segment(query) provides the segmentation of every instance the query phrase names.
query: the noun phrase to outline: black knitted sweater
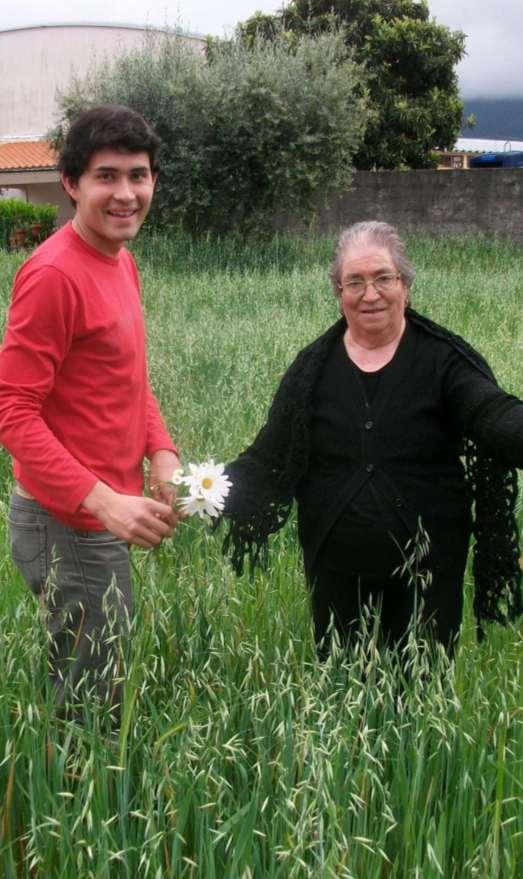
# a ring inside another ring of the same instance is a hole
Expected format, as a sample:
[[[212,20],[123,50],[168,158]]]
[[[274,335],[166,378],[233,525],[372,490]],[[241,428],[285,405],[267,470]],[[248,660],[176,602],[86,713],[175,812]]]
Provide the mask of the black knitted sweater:
[[[301,351],[283,377],[270,409],[267,421],[251,446],[225,469],[233,485],[225,507],[228,529],[224,542],[224,553],[229,554],[236,573],[241,573],[246,554],[251,568],[266,561],[269,536],[281,528],[287,520],[300,483],[307,473],[310,456],[310,425],[314,389],[330,351],[347,327],[343,317],[315,341]],[[523,447],[523,404],[508,395],[501,405],[516,413],[506,432],[506,443],[501,456],[491,454],[486,446],[467,436],[462,437],[467,486],[472,504],[474,538],[473,569],[475,584],[474,607],[479,637],[483,636],[483,623],[491,621],[503,623],[514,620],[522,611],[520,556],[515,508],[517,496],[517,472],[511,464],[512,432],[519,437],[516,446]],[[486,361],[466,341],[409,308],[406,312],[407,320],[431,335],[447,342],[487,380],[481,384],[491,389],[496,381]],[[484,405],[481,399],[475,400],[475,412],[489,407],[487,393]]]

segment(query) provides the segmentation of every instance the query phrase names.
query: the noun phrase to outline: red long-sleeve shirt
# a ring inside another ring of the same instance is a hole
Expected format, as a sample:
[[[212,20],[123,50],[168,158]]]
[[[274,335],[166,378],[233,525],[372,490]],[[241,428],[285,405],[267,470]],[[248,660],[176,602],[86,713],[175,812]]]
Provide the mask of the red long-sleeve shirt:
[[[97,481],[102,481],[120,493],[138,495],[143,490],[143,460],[162,448],[175,451],[147,379],[144,325],[136,266],[130,253],[124,248],[115,259],[104,255],[82,240],[69,223],[42,244],[16,274],[4,341],[0,356],[0,441],[13,456],[14,474],[19,483],[61,522],[81,530],[100,530],[104,526],[80,505]]]

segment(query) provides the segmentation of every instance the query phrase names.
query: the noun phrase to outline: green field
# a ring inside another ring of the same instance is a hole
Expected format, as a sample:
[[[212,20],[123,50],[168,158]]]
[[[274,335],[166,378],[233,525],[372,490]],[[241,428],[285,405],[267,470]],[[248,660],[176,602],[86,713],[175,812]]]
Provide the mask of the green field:
[[[322,666],[315,657],[294,520],[273,541],[268,571],[236,579],[221,555],[220,537],[193,520],[181,525],[173,541],[154,553],[134,552],[136,607],[134,648],[128,664],[124,718],[118,742],[112,744],[103,710],[87,708],[84,725],[61,724],[53,715],[45,687],[45,640],[35,601],[28,596],[9,559],[5,523],[11,476],[7,456],[2,452],[0,646],[0,876],[4,879],[154,879],[196,877],[205,879],[516,879],[523,874],[523,710],[521,672],[523,627],[494,628],[480,647],[475,642],[468,583],[464,631],[454,666],[437,656],[437,673],[426,675],[424,655],[411,650],[409,681],[400,683],[388,657],[377,652],[372,641],[347,658],[337,652]],[[250,248],[233,239],[218,243],[145,238],[136,248],[143,278],[152,382],[185,463],[211,457],[223,462],[236,454],[256,433],[283,370],[297,351],[336,319],[337,310],[327,278],[331,239],[280,239]],[[415,238],[410,249],[419,273],[413,291],[414,307],[465,336],[486,355],[504,388],[523,396],[523,303],[521,247],[504,241]],[[0,296],[4,315],[11,278],[23,256],[0,254]]]

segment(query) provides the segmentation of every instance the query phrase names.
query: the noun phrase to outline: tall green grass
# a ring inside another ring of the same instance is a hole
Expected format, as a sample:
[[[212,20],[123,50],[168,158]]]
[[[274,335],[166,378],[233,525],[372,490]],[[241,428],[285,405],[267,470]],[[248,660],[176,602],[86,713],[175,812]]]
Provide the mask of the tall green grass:
[[[323,666],[315,658],[294,520],[273,541],[268,571],[236,580],[220,553],[220,538],[192,520],[181,525],[173,541],[153,553],[134,552],[136,609],[122,726],[115,741],[103,706],[86,705],[83,725],[57,720],[46,689],[45,636],[37,611],[9,559],[4,521],[11,477],[7,456],[2,457],[0,576],[0,875],[9,879],[114,879],[200,877],[207,879],[338,879],[517,879],[523,869],[523,709],[521,681],[522,627],[494,628],[478,647],[471,618],[469,582],[464,630],[455,663],[410,646],[405,671],[399,674],[392,657],[377,651],[372,635],[348,657],[336,650]],[[327,279],[330,239],[280,238],[247,248],[239,239],[199,242],[145,237],[136,247],[147,314],[151,379],[185,461],[230,458],[256,434],[279,378],[296,351],[334,321],[338,313]],[[507,241],[412,238],[410,249],[418,270],[413,296],[415,307],[462,334],[485,354],[505,388],[522,396],[521,359],[523,355],[521,249]],[[7,306],[10,280],[21,257],[0,254],[0,296]]]

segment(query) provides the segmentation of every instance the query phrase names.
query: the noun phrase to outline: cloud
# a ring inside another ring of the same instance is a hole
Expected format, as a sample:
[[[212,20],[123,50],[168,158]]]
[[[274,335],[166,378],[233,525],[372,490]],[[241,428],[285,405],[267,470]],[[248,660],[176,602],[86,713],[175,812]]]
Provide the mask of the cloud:
[[[34,24],[64,22],[112,22],[161,25],[166,23],[172,26],[178,24],[194,32],[223,35],[226,30],[230,32],[238,22],[246,19],[257,9],[268,12],[275,11],[283,5],[283,0],[229,0],[224,5],[213,0],[178,0],[174,3],[163,0],[111,0],[110,5],[104,0],[69,0],[65,6],[61,0],[3,0],[0,27],[6,28]],[[491,96],[523,96],[523,87],[521,83],[521,49],[523,0],[496,0],[492,4],[486,0],[428,0],[430,14],[440,23],[464,32],[467,36],[466,48],[467,56],[457,68],[462,95],[466,97]]]
[[[498,0],[492,4],[478,0],[429,0],[430,13],[439,23],[447,25],[453,30],[461,30],[467,35],[466,48],[467,55],[457,68],[462,95],[466,97],[491,96],[522,97],[521,68],[522,5],[521,0]]]

